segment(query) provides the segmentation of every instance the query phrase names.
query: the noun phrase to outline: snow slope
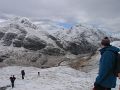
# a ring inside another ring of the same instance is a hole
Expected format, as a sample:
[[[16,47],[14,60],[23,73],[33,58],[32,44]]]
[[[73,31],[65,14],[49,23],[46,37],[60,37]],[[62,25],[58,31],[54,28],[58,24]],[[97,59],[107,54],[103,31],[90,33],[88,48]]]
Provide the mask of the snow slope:
[[[120,41],[115,41],[110,44],[120,48]]]
[[[88,73],[86,73],[72,69],[68,67],[55,67],[47,69],[42,69],[31,67],[11,66],[13,67],[5,67],[0,69],[0,87],[1,87],[5,86],[10,85],[9,76],[13,75],[13,73],[16,77],[17,78],[15,82],[15,88],[12,89],[13,90],[92,90],[93,84],[94,81],[97,74],[97,69],[95,69]],[[26,75],[25,80],[22,80],[21,77],[20,72],[23,68],[26,72]],[[40,72],[40,76],[37,76],[37,72],[39,71]],[[11,88],[10,86],[7,90],[11,90]],[[114,88],[113,90],[115,90]]]
[[[77,71],[67,67],[57,67],[46,69],[40,69],[32,67],[18,67],[14,66],[12,67],[8,67],[0,69],[0,75],[1,73],[0,78],[0,87],[8,85],[10,85],[9,78],[10,75],[13,74],[17,77],[15,84],[15,88],[12,90],[88,90],[92,87],[92,83],[94,79],[90,74],[86,74],[83,72]],[[26,71],[26,75],[25,80],[21,80],[20,71],[21,70],[24,69]],[[39,71],[40,71],[40,75],[38,78],[37,73]],[[11,90],[11,87],[7,89],[7,90]]]
[[[112,37],[119,38],[120,40],[120,33],[119,32],[115,34],[112,34]]]

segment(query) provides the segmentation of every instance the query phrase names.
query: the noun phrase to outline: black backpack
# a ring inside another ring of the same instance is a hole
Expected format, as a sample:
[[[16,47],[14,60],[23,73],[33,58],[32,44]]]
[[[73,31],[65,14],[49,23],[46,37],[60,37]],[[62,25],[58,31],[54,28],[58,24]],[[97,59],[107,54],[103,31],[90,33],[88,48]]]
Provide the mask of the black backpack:
[[[115,52],[111,50],[111,52],[113,52],[116,58],[115,57],[115,62],[114,60],[112,67],[113,65],[113,68],[109,70],[108,75],[107,73],[106,77],[110,75],[109,74],[113,73],[116,77],[118,77],[118,73],[120,73],[120,54],[117,52]]]
[[[25,75],[25,71],[23,69],[21,72],[22,75]]]
[[[114,74],[117,78],[118,77],[118,73],[120,73],[120,54],[118,52],[116,55],[116,60],[114,66],[113,64],[114,68]]]

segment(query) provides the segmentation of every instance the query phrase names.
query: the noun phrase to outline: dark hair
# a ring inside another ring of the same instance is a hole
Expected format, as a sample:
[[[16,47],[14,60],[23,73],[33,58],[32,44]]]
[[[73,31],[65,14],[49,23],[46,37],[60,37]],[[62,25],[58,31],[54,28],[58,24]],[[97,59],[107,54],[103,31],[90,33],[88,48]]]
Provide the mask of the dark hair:
[[[108,37],[104,37],[104,39],[102,39],[101,44],[101,45],[106,46],[110,46],[110,41]]]

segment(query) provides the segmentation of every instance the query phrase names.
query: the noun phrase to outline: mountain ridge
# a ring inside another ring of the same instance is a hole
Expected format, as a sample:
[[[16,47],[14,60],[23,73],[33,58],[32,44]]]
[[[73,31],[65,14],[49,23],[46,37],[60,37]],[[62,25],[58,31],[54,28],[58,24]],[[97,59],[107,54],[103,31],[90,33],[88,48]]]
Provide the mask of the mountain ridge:
[[[96,51],[99,46],[100,41],[106,34],[98,29],[93,27],[90,27],[83,25],[80,24],[72,27],[71,29],[67,30],[59,28],[55,31],[57,32],[52,33],[46,32],[50,29],[48,28],[43,28],[42,26],[35,24],[27,18],[23,17],[16,17],[12,19],[3,23],[0,23],[0,48],[4,50],[1,50],[0,59],[1,62],[5,64],[12,65],[24,65],[24,64],[36,66],[40,67],[44,66],[48,67],[53,66],[57,66],[59,62],[60,62],[66,59],[67,54],[74,55],[79,55],[83,54],[92,53],[96,52]],[[53,23],[48,26],[51,27],[52,27]],[[57,28],[57,27],[58,26],[54,27]]]

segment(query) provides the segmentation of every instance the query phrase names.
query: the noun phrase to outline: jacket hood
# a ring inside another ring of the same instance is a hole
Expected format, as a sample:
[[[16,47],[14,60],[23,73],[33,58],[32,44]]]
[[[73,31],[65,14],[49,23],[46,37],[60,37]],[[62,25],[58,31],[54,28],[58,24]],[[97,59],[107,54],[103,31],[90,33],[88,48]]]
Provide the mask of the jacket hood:
[[[101,53],[101,54],[105,52],[106,51],[112,51],[116,53],[118,53],[120,50],[120,49],[114,46],[110,46],[112,45],[105,47],[99,50]]]

